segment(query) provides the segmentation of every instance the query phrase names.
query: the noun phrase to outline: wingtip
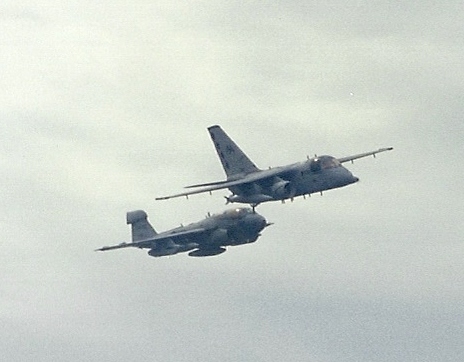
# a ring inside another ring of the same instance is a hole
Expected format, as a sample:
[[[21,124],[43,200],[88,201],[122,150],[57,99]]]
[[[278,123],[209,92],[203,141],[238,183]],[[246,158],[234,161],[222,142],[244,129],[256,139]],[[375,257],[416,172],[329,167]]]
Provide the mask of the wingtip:
[[[163,197],[156,197],[155,199],[156,201],[165,200],[169,199],[170,197],[165,196]]]

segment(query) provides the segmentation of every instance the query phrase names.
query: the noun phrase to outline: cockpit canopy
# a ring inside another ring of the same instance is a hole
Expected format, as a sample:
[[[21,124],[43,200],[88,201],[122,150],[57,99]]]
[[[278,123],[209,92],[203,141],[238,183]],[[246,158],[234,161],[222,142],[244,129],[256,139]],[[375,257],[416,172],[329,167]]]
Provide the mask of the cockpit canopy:
[[[335,168],[341,166],[340,162],[335,158],[331,156],[321,156],[310,160],[310,171],[313,172],[317,172],[322,170],[325,169]]]
[[[231,209],[227,210],[222,213],[222,216],[228,218],[236,219],[244,217],[246,215],[253,213],[252,209],[248,208],[234,208],[236,209]]]

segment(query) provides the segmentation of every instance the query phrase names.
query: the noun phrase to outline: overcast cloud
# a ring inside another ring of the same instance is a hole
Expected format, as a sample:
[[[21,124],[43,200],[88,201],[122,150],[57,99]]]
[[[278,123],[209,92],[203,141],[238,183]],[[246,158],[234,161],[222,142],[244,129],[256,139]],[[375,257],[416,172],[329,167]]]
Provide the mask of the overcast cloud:
[[[222,1],[106,2],[42,0],[38,1],[5,1],[0,7],[0,177],[1,215],[0,355],[7,361],[310,361],[315,362],[464,361],[464,272],[462,162],[464,151],[464,33],[461,2],[326,1],[238,2]],[[218,257],[192,259],[185,255],[156,259],[137,249],[95,254],[94,248],[130,240],[124,212],[135,209],[146,209],[155,228],[161,231],[203,218],[207,212],[222,212],[227,191],[157,202],[154,197],[178,192],[187,184],[221,180],[224,176],[205,127],[219,123],[260,168],[302,161],[310,154],[329,154],[340,157],[393,145],[395,151],[355,162],[347,167],[362,180],[357,184],[294,202],[262,204],[257,210],[275,225],[265,230],[256,244],[231,248]]]

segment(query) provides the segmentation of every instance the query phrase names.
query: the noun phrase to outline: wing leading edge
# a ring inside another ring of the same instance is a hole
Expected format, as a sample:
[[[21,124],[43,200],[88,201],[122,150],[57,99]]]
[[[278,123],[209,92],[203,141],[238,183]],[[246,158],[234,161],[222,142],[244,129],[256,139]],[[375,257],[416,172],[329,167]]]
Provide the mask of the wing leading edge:
[[[208,230],[201,228],[194,229],[185,231],[170,233],[161,233],[152,238],[147,239],[128,243],[124,242],[120,244],[112,246],[105,246],[95,250],[98,251],[105,251],[123,248],[129,247],[146,248],[151,248],[153,243],[158,243],[166,241],[178,241],[186,237],[194,235],[198,235],[203,233]]]
[[[353,161],[360,158],[371,156],[371,155],[375,157],[376,154],[379,153],[388,151],[393,150],[393,147],[389,147],[387,148],[381,148],[375,151],[368,152],[354,155],[340,158],[338,158],[338,160],[341,164],[342,163],[350,161]]]
[[[292,165],[280,167],[273,168],[266,170],[262,170],[248,174],[236,180],[228,181],[227,180],[203,184],[187,186],[186,188],[191,188],[205,186],[209,187],[203,187],[199,189],[162,197],[157,197],[156,200],[165,200],[178,197],[185,196],[229,188],[235,186],[243,185],[249,183],[261,181],[265,179],[277,176],[284,174],[288,174],[297,171],[298,163]]]

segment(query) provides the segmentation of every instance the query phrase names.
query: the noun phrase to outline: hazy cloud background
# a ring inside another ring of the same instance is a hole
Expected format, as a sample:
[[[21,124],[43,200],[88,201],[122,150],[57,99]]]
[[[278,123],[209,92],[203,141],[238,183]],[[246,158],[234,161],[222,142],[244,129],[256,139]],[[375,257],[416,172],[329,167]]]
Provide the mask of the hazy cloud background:
[[[463,202],[462,186],[464,49],[461,2],[330,1],[323,4],[311,1],[259,2],[200,1],[182,2],[50,2],[4,2],[0,9],[0,159],[1,221],[0,353],[8,361],[125,361],[129,360],[200,361],[462,361],[464,357]],[[231,248],[219,257],[194,259],[184,255],[155,259],[138,250],[93,253],[94,248],[130,239],[129,228],[124,224],[126,211],[143,207],[157,229],[163,230],[203,218],[207,212],[222,212],[224,192],[156,203],[154,197],[177,192],[187,184],[220,180],[224,176],[205,127],[220,123],[260,168],[296,162],[316,153],[343,156],[393,145],[396,150],[347,166],[361,179],[360,183],[305,200],[261,205],[258,211],[274,223],[254,245]]]

